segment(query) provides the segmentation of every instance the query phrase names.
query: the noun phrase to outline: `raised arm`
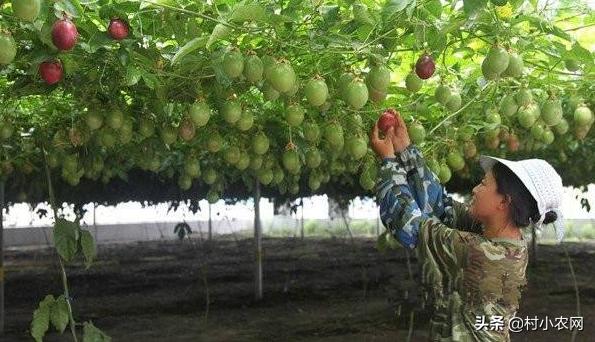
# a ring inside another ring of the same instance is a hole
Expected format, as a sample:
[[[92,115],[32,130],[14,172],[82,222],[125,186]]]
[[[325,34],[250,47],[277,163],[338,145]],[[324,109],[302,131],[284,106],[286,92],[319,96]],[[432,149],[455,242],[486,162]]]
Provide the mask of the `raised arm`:
[[[467,205],[457,201],[447,193],[445,188],[440,183],[436,175],[430,170],[418,148],[415,145],[411,144],[394,158],[385,158],[385,160],[395,162],[398,168],[402,168],[406,174],[406,179],[413,197],[420,208],[425,212],[432,213],[432,215],[437,217],[445,224],[456,229],[478,233],[481,233],[482,225],[469,214]]]
[[[424,249],[445,249],[456,250],[455,254],[447,267],[456,267],[459,263],[466,242],[470,237],[469,233],[450,228],[444,224],[430,212],[419,207],[406,180],[406,171],[393,160],[384,159],[380,172],[380,179],[377,185],[377,199],[380,209],[380,217],[384,225],[397,240],[404,246],[412,249],[417,247],[420,231],[436,231],[441,240],[448,241],[448,245],[442,246],[424,246]]]

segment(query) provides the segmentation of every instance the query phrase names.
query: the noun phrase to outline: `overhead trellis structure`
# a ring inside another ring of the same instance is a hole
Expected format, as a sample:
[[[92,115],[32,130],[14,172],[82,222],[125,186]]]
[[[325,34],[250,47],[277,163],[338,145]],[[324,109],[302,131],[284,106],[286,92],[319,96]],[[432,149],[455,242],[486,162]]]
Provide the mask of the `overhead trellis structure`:
[[[289,199],[324,193],[345,203],[356,196],[372,196],[379,163],[366,143],[369,131],[385,108],[395,108],[406,120],[413,143],[419,145],[430,167],[450,191],[468,192],[481,171],[476,162],[480,153],[510,158],[541,157],[551,162],[561,174],[565,185],[584,186],[592,182],[594,153],[593,122],[595,84],[594,59],[595,16],[587,1],[480,0],[290,1],[96,0],[13,0],[0,3],[0,177],[6,184],[6,203],[51,201],[53,208],[66,201],[79,207],[88,202],[111,204],[132,200],[150,203],[189,200],[196,211],[199,199],[235,201],[255,196]],[[57,249],[65,262],[81,251],[89,263],[93,256],[93,244],[76,223],[56,219]],[[66,297],[44,299],[36,317],[55,306],[71,308]],[[31,331],[36,337],[43,336],[43,321]],[[68,321],[74,334],[75,322],[69,309]],[[100,336],[91,323],[84,328]]]
[[[371,195],[378,163],[367,145],[367,132],[385,107],[395,107],[412,126],[412,135],[443,182],[462,190],[472,185],[478,153],[515,157],[541,155],[562,169],[567,161],[590,152],[594,84],[592,40],[593,10],[584,3],[562,1],[554,7],[543,8],[528,1],[511,1],[501,7],[487,1],[374,1],[326,3],[289,1],[277,4],[256,1],[200,3],[192,1],[112,1],[82,2],[65,0],[52,3],[41,2],[37,16],[5,2],[0,13],[2,34],[17,54],[2,67],[0,82],[2,107],[0,169],[7,182],[8,201],[27,200],[32,203],[47,200],[38,182],[45,178],[42,165],[44,148],[54,178],[66,181],[57,188],[58,200],[76,203],[94,199],[111,203],[129,198],[152,202],[180,198],[239,198],[250,195],[254,177],[261,181],[263,196],[298,197],[308,194],[334,192],[339,196]],[[563,172],[565,184],[578,186],[587,184],[588,165],[584,170]],[[133,189],[132,184],[152,189],[158,185],[164,192]],[[125,193],[112,190],[125,187]]]

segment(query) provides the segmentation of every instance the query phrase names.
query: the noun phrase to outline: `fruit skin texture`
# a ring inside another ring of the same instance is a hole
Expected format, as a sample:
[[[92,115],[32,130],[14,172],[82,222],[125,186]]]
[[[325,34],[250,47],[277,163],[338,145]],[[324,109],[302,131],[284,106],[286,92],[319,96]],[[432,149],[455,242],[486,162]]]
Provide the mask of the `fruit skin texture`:
[[[525,128],[529,128],[533,126],[540,114],[539,108],[535,104],[531,104],[528,106],[520,108],[517,114],[518,121],[521,126]]]
[[[350,73],[343,73],[339,78],[337,87],[339,95],[343,98],[345,98],[345,95],[347,87],[356,78]]]
[[[235,50],[231,50],[226,53],[223,60],[223,69],[226,75],[231,78],[235,78],[239,77],[242,73],[244,69],[244,61],[243,56],[240,51]]]
[[[320,165],[322,157],[321,156],[320,152],[316,149],[310,149],[306,154],[306,165],[310,168],[312,169],[316,168]]]
[[[191,106],[189,110],[189,114],[196,127],[201,127],[207,124],[209,120],[211,111],[209,107],[206,103],[202,102],[196,102]]]
[[[300,168],[299,156],[296,150],[288,150],[286,151],[285,151],[282,157],[282,162],[285,169],[289,172],[293,174],[297,174]]]
[[[411,125],[409,125],[408,129],[408,133],[410,137],[412,143],[417,145],[418,144],[422,143],[425,139],[426,135],[426,133],[425,129],[421,123],[416,122]]]
[[[326,139],[333,148],[340,148],[342,147],[344,143],[343,130],[341,126],[337,124],[333,123],[325,127],[325,137]]]
[[[39,68],[39,72],[41,77],[48,85],[52,85],[58,82],[62,79],[63,71],[62,64],[58,61],[45,61],[40,64]]]
[[[386,99],[387,93],[385,92],[380,91],[370,87],[369,90],[369,98],[373,103],[377,103],[377,104],[381,103]]]
[[[455,151],[452,151],[448,153],[447,158],[447,162],[449,167],[455,171],[461,170],[465,165],[464,158],[459,153]]]
[[[72,21],[66,19],[62,19],[55,22],[52,28],[52,41],[55,46],[60,50],[64,51],[72,49],[75,45],[77,41],[78,37],[78,32],[76,27]]]
[[[40,12],[41,5],[40,0],[12,0],[12,6],[14,15],[20,19],[25,21],[32,22],[37,18]]]
[[[396,116],[395,117],[396,111],[393,109],[389,109],[385,111],[384,111],[382,115],[380,117],[378,121],[378,126],[381,131],[385,133],[387,132],[390,127],[394,127],[396,125],[397,121]]]
[[[243,74],[246,79],[253,84],[257,83],[261,80],[263,76],[264,68],[262,60],[258,56],[254,55],[250,55],[245,59],[244,66]]]
[[[273,101],[279,98],[280,94],[274,87],[267,83],[263,86],[263,87],[262,91],[265,99],[268,101]]]
[[[89,111],[91,112],[88,112],[85,118],[86,123],[90,130],[97,130],[103,126],[104,119],[102,115],[98,112],[94,111]]]
[[[446,164],[442,164],[439,169],[438,175],[437,175],[441,183],[443,184],[447,183],[450,179],[452,175],[450,168]]]
[[[346,86],[344,100],[354,109],[359,109],[363,107],[366,103],[368,101],[368,97],[369,93],[367,88],[365,84],[360,81],[355,80]]]
[[[8,123],[0,123],[0,139],[5,140],[9,139],[13,134],[14,132],[14,128],[10,122],[6,122]]]
[[[360,137],[356,137],[356,138],[349,140],[349,151],[354,160],[358,160],[364,157],[367,151],[367,145],[366,140]]]
[[[221,111],[226,122],[233,125],[234,124],[240,119],[242,112],[241,104],[235,101],[228,101],[223,104]]]
[[[319,141],[320,137],[320,129],[318,125],[316,123],[312,122],[308,122],[304,124],[304,136],[305,140],[311,143],[316,143]]]
[[[434,96],[436,100],[440,103],[444,105],[447,103],[451,95],[451,89],[446,86],[442,84],[441,84],[436,88]]]
[[[320,106],[325,103],[328,96],[328,87],[323,79],[313,79],[308,82],[304,88],[304,91],[306,98],[311,105],[316,107]]]
[[[11,35],[0,32],[0,65],[7,64],[11,63],[14,59],[16,55],[16,44],[14,40]]]
[[[287,120],[289,126],[294,127],[298,126],[303,122],[304,118],[304,110],[300,105],[292,104],[287,107],[286,112],[286,122]]]
[[[170,145],[174,144],[177,140],[178,133],[177,129],[171,126],[166,126],[160,131],[162,140],[166,145]]]
[[[181,123],[179,127],[179,134],[181,138],[185,141],[189,142],[190,141],[194,138],[196,133],[195,128],[193,121],[189,118],[185,118]]]
[[[367,76],[366,81],[370,87],[380,91],[387,89],[390,84],[390,71],[385,65],[376,66],[371,68]]]
[[[506,50],[499,46],[493,46],[488,53],[482,64],[485,64],[485,72],[492,74],[500,75],[507,68],[510,61],[510,56]]]
[[[449,96],[447,101],[445,105],[446,106],[448,110],[453,111],[453,112],[458,110],[461,106],[462,102],[462,100],[461,96],[457,93],[454,93]]]
[[[248,131],[253,126],[254,122],[254,117],[252,113],[248,111],[243,111],[240,118],[236,123],[236,127],[241,131]]]
[[[417,75],[420,79],[427,79],[431,77],[434,73],[435,71],[435,64],[431,56],[425,54],[420,57],[416,63],[415,70],[415,71]]]
[[[525,106],[529,105],[532,101],[533,97],[532,93],[529,89],[523,88],[518,91],[515,95],[515,99],[518,106]]]
[[[515,53],[511,53],[509,56],[509,62],[508,66],[504,72],[503,71],[502,76],[509,77],[521,77],[523,72],[524,64],[522,59],[519,55]]]
[[[502,100],[499,112],[500,114],[508,117],[513,115],[517,112],[518,108],[518,106],[513,96],[511,95],[506,95]]]
[[[114,18],[113,20],[112,18],[108,27],[108,32],[110,36],[114,39],[119,40],[125,39],[128,35],[129,33],[129,29],[128,24],[124,21],[118,18]]]
[[[269,147],[269,141],[266,135],[262,134],[257,134],[253,139],[252,144],[254,152],[258,155],[263,155],[268,151]]]
[[[422,88],[423,82],[414,72],[410,72],[407,76],[405,81],[406,87],[409,91],[415,93],[419,91]]]
[[[268,80],[274,89],[282,93],[286,93],[293,89],[295,85],[296,81],[296,76],[295,72],[289,63],[281,62],[273,66],[268,74]]]
[[[582,127],[588,126],[593,120],[593,115],[591,111],[588,107],[584,106],[578,106],[574,113],[574,122],[575,122],[577,126]]]
[[[555,126],[554,127],[554,131],[559,135],[563,135],[568,132],[569,128],[569,124],[567,120],[563,118],[562,118],[559,123]]]
[[[542,106],[541,112],[541,116],[547,126],[555,126],[561,121],[562,117],[562,107],[560,101],[553,99],[548,99]]]

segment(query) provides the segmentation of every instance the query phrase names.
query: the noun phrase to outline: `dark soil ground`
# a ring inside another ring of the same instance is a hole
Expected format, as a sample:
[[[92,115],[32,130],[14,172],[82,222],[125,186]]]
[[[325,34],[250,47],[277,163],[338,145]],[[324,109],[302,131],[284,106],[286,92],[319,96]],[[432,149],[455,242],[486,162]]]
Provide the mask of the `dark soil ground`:
[[[380,254],[373,239],[340,240],[332,239],[264,239],[264,301],[254,302],[254,253],[252,240],[221,239],[208,244],[195,240],[110,245],[99,246],[98,262],[87,271],[78,261],[67,267],[76,322],[91,321],[117,341],[406,341],[410,315],[406,313],[397,318],[395,304],[387,299],[401,280],[408,278],[405,250],[395,250]],[[57,258],[53,249],[6,252],[6,333],[0,341],[32,341],[28,331],[33,311],[46,294],[60,295],[62,288]],[[559,246],[540,245],[538,266],[528,270],[528,286],[524,293],[518,315],[545,318],[576,316],[577,306],[572,278],[564,250]],[[595,244],[566,243],[580,290],[580,311],[584,319],[584,330],[578,333],[575,341],[595,341]],[[512,341],[571,341],[571,332],[554,330],[513,333]],[[415,313],[413,341],[426,341],[429,312],[422,310]],[[72,341],[71,335],[50,332],[45,341]]]

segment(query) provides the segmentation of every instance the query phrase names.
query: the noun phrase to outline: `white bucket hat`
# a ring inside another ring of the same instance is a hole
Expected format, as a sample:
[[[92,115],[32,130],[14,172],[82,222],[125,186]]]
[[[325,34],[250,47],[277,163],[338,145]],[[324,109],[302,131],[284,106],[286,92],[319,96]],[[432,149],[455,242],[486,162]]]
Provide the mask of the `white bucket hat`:
[[[560,176],[556,171],[547,161],[540,159],[530,159],[514,161],[488,156],[481,155],[479,161],[481,166],[487,172],[496,162],[500,162],[509,168],[522,182],[536,201],[539,213],[541,216],[539,221],[533,223],[537,228],[541,228],[546,213],[553,210],[556,214],[558,218],[554,222],[557,238],[560,243],[564,236],[564,227],[563,216],[560,208],[562,199],[563,189],[562,181]]]

